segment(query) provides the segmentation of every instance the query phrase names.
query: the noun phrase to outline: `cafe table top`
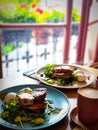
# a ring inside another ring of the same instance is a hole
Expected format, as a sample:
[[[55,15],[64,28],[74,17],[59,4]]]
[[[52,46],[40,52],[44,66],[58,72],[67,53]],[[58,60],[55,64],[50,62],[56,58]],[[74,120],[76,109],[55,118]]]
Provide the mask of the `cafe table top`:
[[[58,89],[61,91],[68,97],[70,104],[70,110],[67,116],[63,119],[57,123],[49,127],[43,129],[46,130],[51,130],[49,129],[54,130],[79,130],[79,128],[70,118],[70,113],[74,107],[75,108],[77,105],[77,90],[79,89]],[[5,77],[2,79],[0,79],[0,91],[6,88],[7,88],[18,85],[29,84],[40,84],[40,82],[38,82],[38,81],[31,78],[29,78],[20,73],[17,73],[17,74],[10,76]],[[98,77],[98,69],[93,68],[86,66],[83,67],[88,70],[94,74],[96,78],[97,75]],[[0,130],[11,130],[5,127],[1,126],[0,126]]]

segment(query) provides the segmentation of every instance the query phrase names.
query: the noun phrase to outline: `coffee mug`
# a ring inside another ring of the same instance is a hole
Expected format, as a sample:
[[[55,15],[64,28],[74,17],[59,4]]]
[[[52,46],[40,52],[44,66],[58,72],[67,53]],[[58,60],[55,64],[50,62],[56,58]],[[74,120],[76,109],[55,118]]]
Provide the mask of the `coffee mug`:
[[[77,101],[78,113],[78,117],[81,122],[88,124],[92,124],[98,122],[98,88],[91,87],[89,86],[85,86],[87,87],[82,87],[78,89],[78,97]]]

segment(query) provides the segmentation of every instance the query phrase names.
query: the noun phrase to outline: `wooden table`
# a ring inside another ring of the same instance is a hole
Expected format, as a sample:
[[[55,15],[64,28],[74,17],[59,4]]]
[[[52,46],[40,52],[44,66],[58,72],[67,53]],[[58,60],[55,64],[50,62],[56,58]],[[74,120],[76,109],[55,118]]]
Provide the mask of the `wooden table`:
[[[65,94],[66,94],[69,100],[70,104],[71,105],[70,110],[68,114],[68,116],[67,116],[62,120],[58,123],[54,125],[44,129],[45,130],[51,130],[49,129],[54,130],[70,130],[74,129],[75,130],[76,126],[77,128],[76,124],[73,123],[70,118],[70,113],[73,108],[77,106],[77,89],[72,90],[60,89],[60,91],[61,91]],[[24,84],[39,84],[39,82],[35,80],[22,75],[23,74],[17,74],[14,76],[6,77],[2,79],[0,79],[0,91],[6,88],[17,85]],[[98,75],[98,69],[96,69],[85,66],[84,68],[88,69],[90,71],[96,76]],[[3,130],[7,130],[9,129],[2,126],[0,126],[0,130],[3,129]]]

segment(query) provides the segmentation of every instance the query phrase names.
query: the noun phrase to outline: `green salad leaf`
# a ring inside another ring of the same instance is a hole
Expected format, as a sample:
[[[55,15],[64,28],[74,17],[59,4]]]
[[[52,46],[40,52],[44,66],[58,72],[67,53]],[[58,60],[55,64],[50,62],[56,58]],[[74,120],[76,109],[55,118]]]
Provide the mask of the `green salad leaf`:
[[[44,73],[47,77],[51,75],[52,73],[53,68],[54,70],[55,65],[53,64],[47,64],[44,69]]]

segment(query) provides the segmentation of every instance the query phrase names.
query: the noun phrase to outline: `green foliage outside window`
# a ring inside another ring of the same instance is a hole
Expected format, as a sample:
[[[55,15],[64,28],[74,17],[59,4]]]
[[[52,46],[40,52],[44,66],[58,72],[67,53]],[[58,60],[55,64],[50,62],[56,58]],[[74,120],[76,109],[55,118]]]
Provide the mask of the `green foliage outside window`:
[[[42,9],[39,5],[40,0],[5,0],[1,2],[0,3],[0,23],[53,23],[64,22],[65,18],[65,11],[61,11],[54,9],[50,11],[43,9]],[[72,20],[75,21],[80,21],[80,15],[78,13],[77,9],[73,8],[72,13]],[[10,4],[7,3],[9,2]]]

